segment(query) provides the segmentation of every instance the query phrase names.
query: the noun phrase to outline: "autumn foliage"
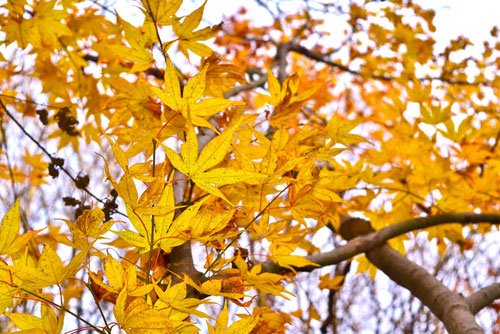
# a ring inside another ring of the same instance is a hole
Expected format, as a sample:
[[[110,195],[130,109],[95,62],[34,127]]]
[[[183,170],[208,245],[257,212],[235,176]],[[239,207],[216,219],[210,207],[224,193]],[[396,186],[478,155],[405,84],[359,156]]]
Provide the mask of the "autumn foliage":
[[[79,331],[142,333],[279,333],[311,330],[311,322],[320,322],[322,333],[335,326],[333,306],[322,312],[312,303],[306,307],[282,303],[297,298],[296,287],[307,283],[307,275],[316,276],[316,288],[333,298],[348,277],[368,271],[373,278],[379,269],[421,301],[450,333],[483,333],[474,316],[483,308],[496,310],[494,300],[500,297],[500,283],[492,283],[500,268],[491,265],[481,291],[471,291],[464,297],[405,256],[407,247],[423,235],[434,244],[426,251],[433,256],[458,256],[470,250],[480,250],[471,235],[494,235],[500,221],[500,126],[498,114],[500,41],[494,27],[480,57],[462,56],[471,42],[461,36],[440,51],[435,44],[433,20],[435,13],[409,1],[304,2],[295,13],[282,12],[273,1],[257,3],[273,18],[271,24],[256,22],[243,10],[210,27],[203,22],[205,6],[216,5],[199,1],[195,10],[187,12],[181,0],[143,0],[134,4],[135,18],[127,20],[118,5],[111,9],[98,1],[46,0],[7,0],[0,9],[0,115],[1,119],[0,194],[5,214],[0,227],[0,310],[5,333],[19,328],[22,333],[73,333]],[[342,20],[340,31],[331,33],[328,19]],[[490,330],[500,330],[498,321]]]

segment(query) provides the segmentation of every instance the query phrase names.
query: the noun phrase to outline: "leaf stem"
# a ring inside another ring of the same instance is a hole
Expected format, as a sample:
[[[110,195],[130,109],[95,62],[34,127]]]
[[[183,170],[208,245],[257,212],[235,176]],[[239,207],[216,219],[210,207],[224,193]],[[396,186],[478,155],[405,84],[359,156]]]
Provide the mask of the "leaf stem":
[[[166,63],[167,63],[167,54],[164,48],[158,28],[157,24],[156,19],[153,14],[151,7],[148,0],[146,0],[147,8],[148,6],[147,11],[151,18],[155,29],[158,40],[159,46],[164,58]]]
[[[154,242],[155,220],[155,216],[151,214],[151,231],[150,248],[148,260],[148,266],[146,274],[146,284],[149,284],[151,265],[152,261],[152,257],[154,246]],[[156,140],[153,139],[153,163],[152,176],[155,177],[156,151]],[[147,296],[144,297],[147,298]]]
[[[202,275],[202,277],[206,277],[206,275],[217,262],[225,253],[228,249],[230,247],[234,244],[241,234],[247,230],[250,226],[252,224],[269,208],[276,199],[280,197],[282,193],[288,189],[292,184],[293,183],[289,183],[286,187],[277,194],[259,213],[245,226],[243,230],[241,230],[239,234],[226,246],[222,252],[218,254],[216,258],[210,265]]]
[[[52,305],[61,310],[70,314],[95,330],[102,334],[106,334],[105,332],[81,317],[70,310],[64,306],[60,305],[49,300],[30,291],[23,288],[19,289],[39,299]]]
[[[108,328],[109,324],[108,326],[107,320],[105,316],[98,300],[97,297],[94,292],[89,283],[85,282],[86,287],[88,288],[91,293],[93,297],[97,307],[105,324],[105,328]]]

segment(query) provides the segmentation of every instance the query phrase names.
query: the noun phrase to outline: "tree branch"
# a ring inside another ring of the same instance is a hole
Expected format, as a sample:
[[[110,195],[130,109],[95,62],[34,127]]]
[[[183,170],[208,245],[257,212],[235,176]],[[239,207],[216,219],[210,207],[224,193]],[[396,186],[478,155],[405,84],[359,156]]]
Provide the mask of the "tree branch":
[[[399,224],[390,226],[378,231],[356,237],[348,242],[348,243],[329,252],[307,256],[306,258],[310,261],[320,265],[320,267],[315,266],[295,267],[295,271],[308,272],[321,267],[337,264],[353,257],[359,254],[364,253],[376,247],[393,238],[405,233],[434,226],[450,223],[468,224],[471,223],[488,223],[498,225],[500,224],[500,214],[451,213],[447,213],[438,215],[412,219]],[[290,269],[282,267],[272,261],[269,260],[262,263],[262,272],[282,273],[290,271]]]
[[[275,63],[277,64],[278,68],[278,81],[282,84],[285,80],[287,76],[287,69],[286,71],[287,63],[287,58],[288,52],[289,52],[292,45],[290,42],[286,42],[288,43],[284,43],[277,45],[277,50],[275,58]]]
[[[490,285],[477,291],[467,298],[466,299],[473,314],[477,314],[480,311],[485,307],[489,305],[495,300],[500,298],[500,283],[494,283]]]
[[[287,50],[296,52],[311,59],[321,62],[330,66],[357,76],[374,79],[382,81],[391,81],[401,79],[393,76],[378,75],[367,73],[365,73],[353,70],[346,66],[328,59],[327,56],[316,53],[296,43],[287,42]],[[419,78],[419,80],[424,81],[440,81],[445,82],[450,84],[470,86],[474,86],[488,84],[488,82],[471,82],[460,80],[454,80],[446,78],[440,77],[426,77],[422,78]]]
[[[267,81],[267,76],[265,73],[261,73],[263,74],[260,74],[258,79],[247,84],[234,87],[234,88],[224,93],[224,98],[228,99],[228,98],[236,96],[242,92],[244,91],[248,91],[264,85]]]
[[[172,249],[171,253],[167,254],[164,254],[170,264],[169,270],[173,273],[172,280],[173,283],[178,283],[182,281],[183,273],[195,281],[198,281],[203,274],[195,268],[192,253],[191,242],[185,242],[185,243]],[[176,169],[174,176],[174,180],[180,180],[173,183],[173,190],[175,203],[178,203],[184,200],[185,189],[187,182],[187,177]],[[197,139],[198,137],[199,152],[208,144],[208,142],[216,136],[215,132],[209,129],[205,129],[203,134],[198,134]],[[176,217],[182,212],[178,209],[174,217]],[[215,127],[216,123],[212,121],[212,122]]]
[[[41,149],[43,153],[51,159],[51,160],[55,158],[52,154],[49,153],[45,147],[41,145],[39,141],[32,136],[29,132],[27,132],[23,125],[10,113],[6,106],[0,98],[0,105],[6,114],[19,128],[23,133],[26,136],[35,144]],[[93,194],[87,187],[83,187],[79,188],[85,192],[103,205],[107,202]],[[74,177],[64,166],[59,166],[59,170],[66,174],[76,185],[78,181],[77,177]],[[113,208],[113,213],[119,214],[127,218],[127,215]]]
[[[320,329],[322,333],[328,333],[328,329],[331,325],[333,333],[337,333],[336,324],[337,321],[336,312],[337,311],[336,302],[339,296],[339,291],[344,285],[346,277],[350,270],[352,262],[350,261],[342,265],[340,265],[335,268],[335,276],[344,276],[342,280],[339,284],[339,289],[335,290],[329,290],[328,299],[328,314],[324,321],[323,319],[323,324]]]
[[[484,332],[476,322],[473,314],[467,300],[460,295],[450,290],[423,268],[409,260],[403,256],[386,244],[384,244],[371,250],[366,253],[367,258],[378,268],[388,275],[389,278],[401,286],[406,288],[426,306],[442,321],[449,333],[460,334],[479,334]]]
[[[394,80],[394,77],[386,76],[375,75],[366,73],[363,73],[353,70],[346,66],[336,62],[329,60],[324,56],[320,54],[315,53],[304,47],[296,43],[290,44],[289,42],[288,49],[289,51],[293,51],[309,58],[326,64],[330,66],[338,69],[355,75],[364,77],[368,77],[379,80],[386,81]]]
[[[466,299],[449,289],[423,268],[400,254],[385,243],[365,253],[367,258],[378,268],[388,275],[388,277],[399,285],[406,288],[426,306],[442,321],[449,332],[459,334],[484,333],[477,323]],[[342,222],[339,232],[343,238],[350,240],[358,236],[370,233],[373,229],[369,221],[361,219],[352,219]]]

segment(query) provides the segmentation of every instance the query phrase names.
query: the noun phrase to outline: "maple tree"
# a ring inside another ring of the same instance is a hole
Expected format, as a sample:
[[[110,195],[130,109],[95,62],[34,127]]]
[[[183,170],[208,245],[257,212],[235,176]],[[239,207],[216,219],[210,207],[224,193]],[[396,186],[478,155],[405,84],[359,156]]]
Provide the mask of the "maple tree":
[[[243,9],[219,24],[205,27],[202,21],[206,1],[184,15],[182,0],[141,0],[135,9],[141,17],[139,24],[122,18],[123,13],[94,1],[51,0],[7,0],[1,7],[0,121],[2,138],[0,169],[1,194],[5,212],[0,229],[0,308],[4,325],[29,333],[61,333],[66,323],[78,324],[70,332],[87,329],[106,334],[117,328],[130,333],[283,333],[297,325],[309,330],[312,320],[321,322],[321,332],[336,331],[335,295],[342,290],[347,276],[358,276],[367,271],[373,279],[378,269],[421,301],[450,333],[484,333],[474,316],[483,309],[492,310],[498,319],[500,283],[496,282],[498,262],[487,267],[480,287],[463,298],[457,286],[447,286],[405,254],[423,236],[434,244],[423,253],[458,257],[481,246],[473,237],[495,235],[499,224],[500,175],[498,98],[500,89],[498,28],[493,28],[480,57],[462,55],[472,43],[465,37],[454,39],[441,52],[435,47],[433,18],[435,13],[410,1],[304,2],[296,13],[283,12],[278,1],[258,2],[273,19],[268,27],[255,22]],[[325,314],[314,303],[293,309],[278,302],[297,298],[297,287],[314,275],[318,282],[311,288],[326,292],[329,302]],[[331,37],[327,19],[343,20],[339,34]],[[96,309],[97,319],[83,316],[82,300]],[[497,318],[491,330],[500,331]]]

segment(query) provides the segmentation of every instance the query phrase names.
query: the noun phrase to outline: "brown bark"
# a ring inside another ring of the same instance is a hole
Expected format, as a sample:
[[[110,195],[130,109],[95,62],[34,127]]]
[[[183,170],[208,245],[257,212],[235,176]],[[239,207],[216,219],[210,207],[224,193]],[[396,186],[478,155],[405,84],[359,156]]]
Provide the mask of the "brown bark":
[[[349,240],[346,244],[328,252],[306,256],[308,260],[320,266],[295,267],[294,270],[302,272],[309,272],[318,268],[330,265],[334,265],[351,258],[359,254],[364,253],[376,247],[393,238],[412,231],[424,229],[429,227],[451,223],[467,224],[472,223],[487,223],[500,225],[500,214],[449,213],[438,215],[412,219],[398,224],[389,226],[383,229],[363,235],[360,235]],[[262,272],[282,273],[289,272],[290,269],[282,267],[272,261],[266,261],[262,263]],[[347,221],[353,221],[348,219]]]
[[[476,322],[473,314],[466,299],[460,295],[450,290],[424,269],[406,258],[394,250],[386,244],[384,244],[366,253],[367,258],[378,268],[384,272],[392,280],[401,286],[406,288],[436,315],[443,323],[450,334],[479,334],[484,332]]]

